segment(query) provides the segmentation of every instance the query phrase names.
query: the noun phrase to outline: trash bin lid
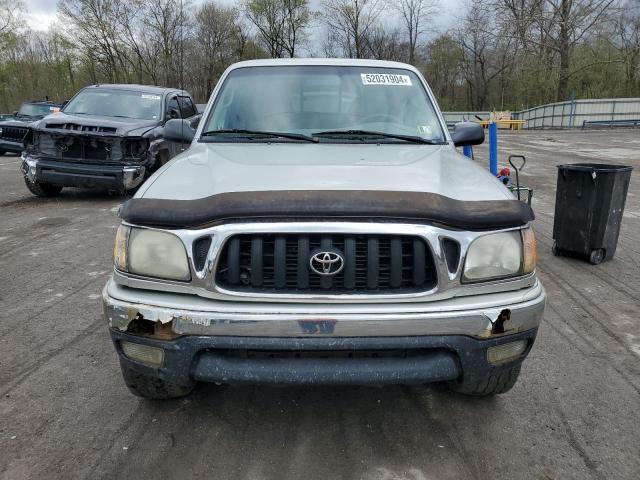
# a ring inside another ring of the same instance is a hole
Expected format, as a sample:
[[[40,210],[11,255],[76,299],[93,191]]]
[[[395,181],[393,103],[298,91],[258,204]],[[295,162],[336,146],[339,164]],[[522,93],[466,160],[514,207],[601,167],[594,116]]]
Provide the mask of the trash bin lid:
[[[633,170],[633,166],[621,165],[606,164],[590,163],[577,163],[575,164],[566,164],[557,166],[558,169],[567,170],[585,171],[592,172],[610,173],[619,172],[624,172]]]

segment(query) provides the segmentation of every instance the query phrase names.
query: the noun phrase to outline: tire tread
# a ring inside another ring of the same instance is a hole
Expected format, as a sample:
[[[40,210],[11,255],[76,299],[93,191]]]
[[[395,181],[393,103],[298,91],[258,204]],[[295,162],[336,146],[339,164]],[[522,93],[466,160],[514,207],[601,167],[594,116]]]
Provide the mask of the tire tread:
[[[450,387],[455,391],[463,394],[477,396],[489,396],[508,392],[514,386],[518,379],[521,368],[520,364],[508,368],[498,370],[489,374],[485,377],[474,382],[466,382],[450,383]]]
[[[51,197],[59,195],[63,187],[47,184],[43,184],[36,182],[31,182],[28,178],[24,177],[25,184],[30,192],[35,195],[39,197]]]
[[[163,380],[157,377],[137,372],[129,368],[122,366],[121,368],[123,377],[126,385],[133,394],[137,396],[149,399],[160,400],[170,399],[183,397],[189,395],[194,388],[194,385],[186,386],[170,383]]]

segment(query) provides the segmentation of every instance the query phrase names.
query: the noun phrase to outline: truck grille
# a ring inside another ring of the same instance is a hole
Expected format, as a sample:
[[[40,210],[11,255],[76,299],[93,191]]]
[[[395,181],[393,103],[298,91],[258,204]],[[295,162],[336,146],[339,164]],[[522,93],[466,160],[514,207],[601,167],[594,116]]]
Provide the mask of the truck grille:
[[[0,138],[11,141],[16,142],[22,142],[27,132],[27,128],[19,127],[1,127],[2,131]]]
[[[47,123],[47,128],[51,128],[67,130],[83,132],[111,133],[116,133],[117,129],[114,127],[90,126],[91,125],[81,125],[70,123]]]
[[[227,241],[222,250],[216,270],[216,285],[227,290],[262,293],[383,294],[411,293],[430,290],[437,285],[437,276],[433,257],[427,243],[421,237],[395,235],[293,234],[245,234],[234,236]],[[333,275],[322,275],[312,270],[310,263],[311,256],[320,251],[339,252],[343,259],[343,268]]]
[[[99,137],[92,137],[66,136],[45,134],[41,134],[39,145],[41,153],[47,156],[64,159],[86,161],[100,161],[119,160],[122,156],[122,150],[120,145],[120,141],[115,141],[111,139],[103,139]]]

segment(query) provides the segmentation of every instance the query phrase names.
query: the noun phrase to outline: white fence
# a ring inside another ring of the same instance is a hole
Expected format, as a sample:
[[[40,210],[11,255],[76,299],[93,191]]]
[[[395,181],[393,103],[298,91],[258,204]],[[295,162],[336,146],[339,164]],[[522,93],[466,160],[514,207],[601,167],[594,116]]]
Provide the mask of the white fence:
[[[590,122],[607,122],[640,121],[640,98],[621,98],[617,99],[597,99],[577,100],[554,103],[536,107],[512,113],[512,118],[526,121],[522,128],[565,128],[582,127],[585,121]],[[488,119],[491,112],[444,112],[444,116],[448,125],[452,125],[464,119],[476,121],[478,116],[483,119]]]
[[[592,122],[640,120],[640,98],[621,98],[619,99],[600,99],[568,101],[550,104],[529,109],[518,112],[516,118],[527,121],[523,128],[563,128],[582,127],[585,121]]]

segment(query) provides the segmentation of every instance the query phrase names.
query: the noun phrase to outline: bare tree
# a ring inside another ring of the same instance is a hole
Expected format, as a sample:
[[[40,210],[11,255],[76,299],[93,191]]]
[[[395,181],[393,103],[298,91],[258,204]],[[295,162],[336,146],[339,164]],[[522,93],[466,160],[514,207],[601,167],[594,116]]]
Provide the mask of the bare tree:
[[[396,0],[395,7],[400,14],[402,22],[407,34],[409,46],[408,57],[409,63],[414,64],[416,59],[416,50],[420,37],[426,32],[429,18],[436,14],[439,4],[439,0]]]
[[[407,43],[402,40],[402,36],[398,28],[388,29],[381,25],[377,25],[371,29],[368,35],[368,45],[369,55],[373,58],[382,60],[397,61],[406,61]]]
[[[614,43],[615,47],[621,56],[621,60],[624,66],[625,86],[625,95],[631,95],[636,94],[640,88],[640,0],[629,0],[624,4],[619,16],[616,20],[615,25],[615,31],[616,37]]]
[[[342,55],[352,58],[362,58],[367,56],[369,47],[369,35],[375,27],[378,19],[385,7],[383,2],[379,0],[325,0],[322,6],[322,18],[328,33],[326,51],[334,52],[337,48]]]
[[[304,38],[306,28],[310,25],[310,17],[309,4],[308,0],[246,0],[245,5],[246,16],[256,29],[259,37],[274,59],[285,56],[294,57],[298,46]]]
[[[468,89],[468,97],[471,108],[477,109],[495,106],[496,100],[490,98],[492,83],[511,67],[515,54],[512,38],[500,34],[499,25],[492,9],[482,0],[472,0],[467,7],[468,12],[457,35],[458,41],[461,47],[462,63],[462,70]],[[504,80],[501,85],[504,89]],[[500,104],[504,103],[500,98]]]
[[[78,40],[83,56],[100,71],[102,76],[113,82],[129,82],[129,71],[127,67],[130,61],[127,57],[127,49],[118,32],[117,19],[123,5],[123,0],[61,0],[58,7],[60,13],[72,29],[67,33]]]
[[[154,51],[158,52],[164,85],[177,85],[181,83],[184,64],[183,59],[185,44],[188,34],[187,30],[192,23],[187,13],[191,10],[191,0],[155,0],[154,3],[142,2],[143,8],[141,18],[141,25],[144,29],[144,38]]]
[[[503,8],[505,12],[511,15],[516,30],[515,34],[526,47],[535,46],[540,54],[550,60],[557,59],[557,77],[556,100],[563,100],[567,98],[569,78],[574,74],[571,70],[571,59],[575,46],[585,40],[606,23],[611,22],[615,12],[618,0],[500,0],[497,5]]]
[[[213,83],[219,76],[229,63],[234,60],[234,43],[237,39],[237,32],[240,27],[236,22],[239,12],[233,8],[218,6],[213,3],[203,4],[196,14],[196,41],[199,47],[200,59],[205,70],[206,92],[211,92],[213,88]]]
[[[0,52],[3,47],[16,32],[21,23],[21,14],[24,8],[24,5],[21,0],[0,0]]]

